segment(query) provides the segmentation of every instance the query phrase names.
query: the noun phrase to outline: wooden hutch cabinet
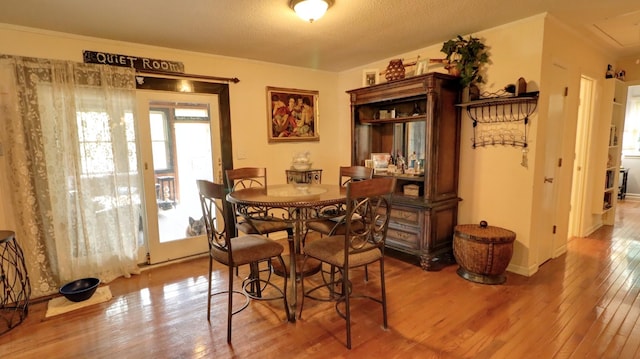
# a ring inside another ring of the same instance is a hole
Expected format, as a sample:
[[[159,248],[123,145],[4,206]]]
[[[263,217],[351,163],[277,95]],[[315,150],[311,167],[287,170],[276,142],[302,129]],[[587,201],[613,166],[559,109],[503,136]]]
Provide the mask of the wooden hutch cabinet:
[[[458,174],[460,131],[460,110],[455,105],[459,99],[460,93],[459,78],[439,73],[429,73],[404,79],[347,91],[350,96],[351,114],[352,165],[365,165],[365,161],[374,157],[383,157],[387,154],[394,156],[401,155],[409,167],[413,168],[420,164],[417,173],[387,172],[382,168],[376,170],[375,176],[396,176],[397,186],[393,200],[392,216],[387,238],[387,247],[419,259],[423,270],[438,270],[444,265],[454,263],[452,244],[458,209]],[[405,191],[406,185],[410,185],[411,191]]]

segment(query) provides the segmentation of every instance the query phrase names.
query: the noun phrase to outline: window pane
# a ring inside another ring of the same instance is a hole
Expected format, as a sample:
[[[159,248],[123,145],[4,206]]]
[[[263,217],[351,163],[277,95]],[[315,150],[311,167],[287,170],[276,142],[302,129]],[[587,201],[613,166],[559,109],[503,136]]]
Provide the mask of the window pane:
[[[164,170],[169,169],[167,158],[167,154],[166,149],[165,142],[152,142],[152,147],[154,166],[154,170]]]
[[[166,120],[164,112],[155,112],[151,111],[150,115],[151,137],[152,141],[167,141],[166,130],[166,126],[165,128]]]
[[[208,113],[209,113],[208,109],[188,108],[176,108],[175,111],[176,120],[179,120],[183,118],[186,118],[198,120],[208,120]]]
[[[628,111],[625,118],[625,121],[623,137],[623,153],[626,155],[640,155],[640,97],[633,97],[629,96],[629,102]],[[631,87],[630,92],[631,94]]]

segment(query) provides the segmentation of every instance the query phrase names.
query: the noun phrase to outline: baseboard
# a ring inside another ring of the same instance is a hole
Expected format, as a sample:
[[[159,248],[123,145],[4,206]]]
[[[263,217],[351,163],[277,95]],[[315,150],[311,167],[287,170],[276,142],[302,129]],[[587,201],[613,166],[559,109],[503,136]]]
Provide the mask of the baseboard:
[[[625,200],[634,201],[640,201],[640,194],[632,193],[626,193],[625,198],[622,200],[618,200],[621,201],[627,201]]]
[[[518,265],[515,265],[510,263],[506,269],[506,271],[520,275],[528,277],[530,277],[537,272],[538,268],[538,266],[534,266],[526,267]]]
[[[601,222],[597,224],[586,230],[586,234],[583,236],[585,237],[589,236],[595,232],[597,230],[603,226],[603,223]]]

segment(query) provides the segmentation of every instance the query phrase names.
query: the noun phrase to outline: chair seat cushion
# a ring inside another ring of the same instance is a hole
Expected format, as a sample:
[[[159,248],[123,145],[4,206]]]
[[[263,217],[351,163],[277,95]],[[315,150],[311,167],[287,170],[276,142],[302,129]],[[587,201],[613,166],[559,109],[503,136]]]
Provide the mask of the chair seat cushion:
[[[285,222],[279,221],[268,221],[252,220],[251,224],[246,221],[241,221],[236,224],[236,228],[240,231],[246,234],[265,234],[288,230],[292,228],[291,224]],[[254,225],[258,231],[258,232],[254,229]]]
[[[334,228],[335,227],[339,226],[341,225],[331,220],[321,220],[319,221],[311,221],[307,223],[307,227],[311,230],[324,234],[329,234]],[[344,228],[342,228],[342,234],[344,234]],[[338,230],[336,227],[336,232]]]
[[[233,264],[237,266],[259,261],[265,259],[271,258],[279,255],[283,252],[284,248],[282,245],[272,240],[261,235],[245,235],[237,237],[231,239],[232,252],[233,258]],[[229,265],[227,252],[215,248],[211,251],[215,260],[226,265]]]
[[[345,238],[344,235],[336,235],[316,239],[306,244],[304,248],[304,254],[332,265],[343,267],[344,263]],[[374,249],[362,252],[351,254],[349,258],[349,267],[356,267],[375,262],[382,257],[382,253],[379,248],[374,248]],[[368,246],[373,247],[375,246],[369,244]]]
[[[344,235],[346,230],[346,225],[343,223],[338,223],[331,219],[326,219],[328,220],[312,221],[308,222],[307,227],[312,230],[326,235],[328,234],[335,235]],[[352,223],[352,228],[355,230],[360,230],[363,226],[362,222],[356,221]]]

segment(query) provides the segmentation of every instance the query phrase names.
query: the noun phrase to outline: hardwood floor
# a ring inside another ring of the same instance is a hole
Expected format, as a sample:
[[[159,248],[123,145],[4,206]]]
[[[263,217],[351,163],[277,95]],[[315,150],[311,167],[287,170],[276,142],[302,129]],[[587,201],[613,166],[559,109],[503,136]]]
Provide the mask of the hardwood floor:
[[[213,303],[211,325],[206,321],[207,259],[201,258],[178,264],[151,269],[129,279],[119,279],[109,284],[114,297],[111,301],[45,319],[47,302],[32,304],[26,321],[0,337],[0,358],[362,358],[640,358],[640,203],[627,200],[618,207],[616,225],[602,228],[588,238],[575,238],[568,242],[568,253],[543,265],[537,274],[529,278],[508,272],[505,285],[481,285],[464,280],[456,274],[456,266],[447,267],[439,272],[425,272],[417,267],[390,257],[386,259],[389,329],[383,331],[379,305],[369,301],[355,301],[352,305],[353,350],[346,350],[344,321],[338,316],[331,303],[306,301],[302,321],[286,323],[282,302],[254,302],[233,319],[233,346],[226,343],[226,305],[222,296]],[[378,289],[376,268],[370,268],[368,285],[363,284],[361,271],[354,271],[354,281],[359,289]],[[214,271],[216,288],[225,288],[226,272],[218,265]]]

